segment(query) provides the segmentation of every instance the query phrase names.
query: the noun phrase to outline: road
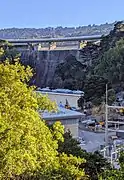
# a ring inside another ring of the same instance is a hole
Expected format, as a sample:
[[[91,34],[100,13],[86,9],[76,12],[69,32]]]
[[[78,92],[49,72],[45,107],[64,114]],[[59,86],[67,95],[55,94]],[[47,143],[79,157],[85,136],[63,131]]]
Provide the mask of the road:
[[[88,152],[93,152],[97,150],[99,150],[100,146],[100,145],[104,145],[104,141],[105,135],[104,133],[97,133],[86,131],[80,130],[79,128],[79,137],[82,137],[86,143],[84,144],[86,145],[81,145],[81,148],[86,150]],[[115,135],[115,132],[109,132],[109,136],[111,135]]]

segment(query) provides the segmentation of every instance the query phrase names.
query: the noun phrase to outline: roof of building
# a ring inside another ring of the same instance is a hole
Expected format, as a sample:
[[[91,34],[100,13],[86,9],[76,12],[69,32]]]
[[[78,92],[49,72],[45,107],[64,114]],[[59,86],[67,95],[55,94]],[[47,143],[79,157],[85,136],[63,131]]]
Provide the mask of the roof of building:
[[[66,119],[80,118],[84,116],[84,114],[79,112],[70,110],[62,107],[58,107],[58,111],[56,112],[48,112],[47,110],[43,112],[40,112],[41,115],[44,120],[60,120],[64,119],[68,120]]]
[[[71,94],[84,94],[84,92],[79,90],[75,90],[63,89],[51,89],[48,87],[44,88],[40,89],[42,88],[38,88],[38,91],[45,92],[43,93],[49,92],[54,93],[58,93]]]

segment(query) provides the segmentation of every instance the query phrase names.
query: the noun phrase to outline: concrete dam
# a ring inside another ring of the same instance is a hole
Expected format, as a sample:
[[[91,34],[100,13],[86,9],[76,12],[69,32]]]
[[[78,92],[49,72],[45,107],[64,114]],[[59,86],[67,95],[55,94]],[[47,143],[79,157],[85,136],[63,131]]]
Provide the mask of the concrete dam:
[[[54,87],[54,82],[55,78],[57,83],[58,80],[57,87],[63,87],[62,81],[66,79],[68,79],[69,75],[67,78],[61,79],[61,77],[56,78],[55,75],[56,75],[56,70],[58,66],[62,63],[64,63],[64,69],[69,72],[72,71],[74,76],[71,75],[72,80],[76,77],[75,72],[76,71],[78,72],[77,77],[78,75],[83,73],[82,70],[83,68],[85,72],[84,66],[83,64],[87,65],[90,64],[94,57],[96,57],[95,53],[96,49],[97,49],[97,44],[94,44],[93,47],[87,46],[87,42],[92,42],[97,43],[101,40],[101,36],[95,36],[73,37],[64,38],[32,39],[17,39],[9,40],[9,41],[21,54],[21,60],[22,64],[31,66],[34,70],[34,76],[31,81],[32,84],[37,86],[40,87]],[[42,49],[46,47],[46,43],[48,45],[47,50]],[[66,62],[67,61],[68,66],[66,69]],[[72,61],[71,64],[71,70],[70,67],[70,61]],[[59,67],[59,71],[61,71],[61,67]],[[59,84],[59,81],[61,81],[61,84]],[[64,84],[68,84],[67,82]],[[78,81],[80,82],[79,78]],[[65,73],[64,71],[63,74]],[[94,50],[95,47],[95,51]]]
[[[67,57],[71,55],[75,57],[79,62],[80,60],[80,51],[78,50],[63,50],[45,51],[36,51],[22,50],[24,51],[20,51],[21,55],[21,61],[24,65],[28,65],[32,67],[34,70],[35,74],[32,81],[34,85],[38,86],[39,87],[52,87],[53,85],[55,73],[56,68],[60,63],[64,63],[65,62]]]

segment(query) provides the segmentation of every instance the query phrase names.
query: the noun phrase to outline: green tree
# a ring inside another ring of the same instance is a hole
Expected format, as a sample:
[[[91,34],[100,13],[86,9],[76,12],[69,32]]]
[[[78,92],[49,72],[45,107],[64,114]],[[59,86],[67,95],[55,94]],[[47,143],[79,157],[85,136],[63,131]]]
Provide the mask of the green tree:
[[[3,62],[7,59],[11,62],[14,63],[14,59],[18,57],[20,57],[20,53],[18,52],[17,51],[11,44],[4,40],[0,40],[0,61]]]
[[[77,103],[78,101],[78,107],[80,107],[83,111],[84,105],[84,97],[82,96],[78,99]]]
[[[112,48],[105,52],[104,53],[103,55],[99,60],[96,67],[95,66],[94,73],[97,75],[102,76],[107,79],[108,79],[108,81],[112,84],[121,84],[119,83],[123,82],[124,78],[123,74],[124,68],[124,60],[123,62],[124,56],[124,39],[119,40],[116,44],[116,46]]]
[[[34,87],[29,87],[27,83],[32,75],[31,68],[22,66],[16,58],[13,64],[7,60],[0,64],[0,180],[11,179],[13,180],[18,179],[45,179],[43,180],[52,179],[64,179],[64,175],[69,179],[80,179],[85,176],[84,170],[78,168],[80,164],[84,162],[84,159],[78,158],[64,154],[58,154],[58,142],[63,140],[62,136],[58,130],[60,128],[60,124],[56,123],[53,128],[51,132],[42,119],[40,114],[38,113],[39,109],[47,109],[50,111],[56,110],[56,105],[52,102],[46,97],[35,93]],[[63,133],[63,128],[61,125],[61,133]],[[4,51],[2,51],[1,56],[3,56]],[[59,178],[57,177],[59,174]]]
[[[94,105],[98,105],[102,103],[102,97],[104,94],[105,93],[105,89],[107,81],[104,77],[96,75],[91,75],[93,76],[90,76],[86,78],[84,87],[85,97],[86,101],[91,101]]]
[[[80,89],[82,89],[83,85],[83,83],[86,73],[86,65],[83,65],[81,62],[77,61],[76,57],[70,54],[71,55],[68,55],[65,59],[64,63],[59,64],[56,68],[55,72],[54,83],[55,87],[60,87],[58,86],[62,87],[63,86],[65,88],[74,90],[75,88],[75,90]]]
[[[85,170],[85,173],[89,176],[91,180],[98,180],[99,174],[103,172],[104,169],[110,169],[110,165],[104,157],[103,159],[103,156],[97,152],[93,153],[89,153],[84,150],[83,151],[79,145],[80,144],[76,139],[72,138],[72,134],[71,136],[70,132],[66,132],[64,135],[64,142],[59,142],[59,153],[65,152],[68,155],[72,154],[74,156],[86,159],[86,161],[85,163],[81,163],[80,168]]]
[[[121,152],[120,159],[119,157],[119,162],[120,168],[119,169],[113,168],[111,170],[107,170],[102,173],[99,178],[99,180],[123,180],[124,178],[124,152]]]
[[[72,138],[72,136],[70,132],[70,131],[66,132],[65,132],[63,136],[64,138],[64,142],[59,142],[59,146],[58,151],[60,153],[64,152],[65,154],[69,155],[71,154],[77,157],[80,156],[80,157],[84,155],[86,152],[87,151],[83,151],[80,147],[79,145],[81,144],[76,140],[77,139]]]
[[[116,94],[114,89],[109,89],[108,92],[108,104],[111,105],[113,104],[111,103],[114,103],[116,99]],[[105,93],[103,97],[102,96],[102,101],[105,102]]]
[[[42,167],[42,171],[45,171],[53,166],[55,159],[56,161],[57,150],[56,152],[57,144],[54,140],[52,143],[52,135],[49,130],[45,125],[43,121],[41,121],[40,117],[37,111],[38,107],[38,102],[35,94],[32,87],[28,87],[24,82],[28,80],[31,75],[31,71],[29,67],[25,69],[25,67],[20,65],[17,61],[14,66],[6,61],[5,64],[0,64],[0,145],[1,143],[0,152],[0,177],[12,177],[15,175],[24,174],[22,173],[26,172],[30,173]],[[49,100],[44,102],[44,98],[41,98],[42,104],[41,109],[49,102],[52,110],[55,106]]]

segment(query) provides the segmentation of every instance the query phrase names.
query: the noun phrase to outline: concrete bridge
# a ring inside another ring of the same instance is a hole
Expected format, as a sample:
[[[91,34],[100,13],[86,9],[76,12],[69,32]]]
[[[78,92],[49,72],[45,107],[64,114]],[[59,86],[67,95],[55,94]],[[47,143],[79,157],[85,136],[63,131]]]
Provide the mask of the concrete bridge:
[[[10,42],[13,46],[18,47],[29,49],[33,48],[35,50],[59,50],[76,49],[80,49],[88,42],[99,42],[101,40],[102,36],[100,35],[96,35],[94,36],[88,36],[76,37],[72,37],[56,38],[52,38],[36,39],[5,39],[9,42]]]

